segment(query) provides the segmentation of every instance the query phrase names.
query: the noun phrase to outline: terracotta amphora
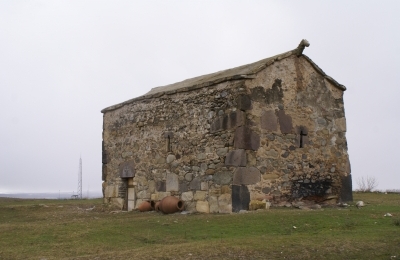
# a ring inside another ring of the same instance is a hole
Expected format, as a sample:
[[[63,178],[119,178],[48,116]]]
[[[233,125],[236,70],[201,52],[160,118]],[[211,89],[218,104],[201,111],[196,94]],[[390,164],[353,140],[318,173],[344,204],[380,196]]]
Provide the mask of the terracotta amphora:
[[[163,213],[168,214],[174,213],[176,212],[181,211],[184,209],[184,205],[183,201],[173,196],[167,196],[160,201],[159,208]]]
[[[158,211],[156,212],[160,211],[159,205],[160,207],[160,201],[156,201],[158,202],[155,202],[155,206],[154,207],[155,211]]]
[[[153,210],[152,209],[151,204],[149,201],[144,201],[138,206],[138,210],[142,212],[149,211]]]

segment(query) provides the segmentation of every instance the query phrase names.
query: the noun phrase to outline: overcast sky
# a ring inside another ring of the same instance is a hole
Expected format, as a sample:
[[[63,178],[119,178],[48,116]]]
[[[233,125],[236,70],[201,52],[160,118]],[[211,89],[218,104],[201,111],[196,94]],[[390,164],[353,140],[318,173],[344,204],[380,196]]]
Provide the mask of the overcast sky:
[[[400,104],[399,99],[400,69],[400,1],[171,1],[12,1],[2,0],[0,7],[0,192],[44,192],[77,191],[79,156],[83,159],[83,191],[101,191],[101,160],[102,118],[101,109],[146,93],[153,87],[165,85],[193,77],[257,61],[296,48],[302,38],[307,39],[312,45],[303,51],[329,75],[348,88],[344,96],[348,130],[347,137],[353,177],[353,187],[358,188],[355,181],[362,176],[374,176],[379,182],[379,189],[400,189],[400,157],[397,150],[400,145]]]

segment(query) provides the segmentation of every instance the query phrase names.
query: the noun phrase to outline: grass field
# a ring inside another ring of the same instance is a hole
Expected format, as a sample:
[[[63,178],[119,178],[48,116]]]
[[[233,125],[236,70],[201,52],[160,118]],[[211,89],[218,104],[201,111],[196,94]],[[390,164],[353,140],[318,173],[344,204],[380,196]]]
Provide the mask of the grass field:
[[[135,212],[125,212],[113,213],[103,205],[100,199],[92,200],[38,200],[0,199],[0,259],[400,259],[400,194],[354,193],[354,201],[363,200],[367,205],[359,210],[353,206],[346,208],[326,208],[318,210],[305,210],[286,208],[273,208],[269,210],[252,212],[241,214],[198,214],[186,215],[180,214],[164,215],[154,212],[143,213]],[[385,213],[391,213],[393,217],[384,217]]]

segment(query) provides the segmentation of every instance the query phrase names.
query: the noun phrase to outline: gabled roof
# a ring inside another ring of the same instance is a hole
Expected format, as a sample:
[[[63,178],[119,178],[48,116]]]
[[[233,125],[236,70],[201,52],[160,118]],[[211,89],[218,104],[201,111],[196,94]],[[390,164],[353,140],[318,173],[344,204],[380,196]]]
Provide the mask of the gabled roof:
[[[323,76],[335,86],[344,92],[346,90],[345,86],[340,84],[332,78],[324,73],[311,59],[302,53],[305,47],[309,46],[308,40],[302,40],[297,48],[293,50],[271,57],[249,64],[213,73],[189,79],[179,82],[164,86],[152,88],[149,92],[142,96],[131,99],[119,104],[105,108],[101,111],[102,113],[113,110],[135,101],[152,98],[159,97],[167,93],[167,95],[176,93],[189,91],[221,83],[222,82],[234,80],[255,78],[257,73],[275,62],[293,55],[302,56]]]

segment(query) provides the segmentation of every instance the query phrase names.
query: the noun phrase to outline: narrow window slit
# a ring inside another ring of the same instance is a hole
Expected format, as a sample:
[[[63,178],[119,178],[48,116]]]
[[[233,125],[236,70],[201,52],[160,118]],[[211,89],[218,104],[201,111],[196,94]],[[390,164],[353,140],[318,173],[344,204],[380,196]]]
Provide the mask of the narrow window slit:
[[[171,142],[169,134],[167,137],[167,152],[171,152]]]
[[[307,134],[303,133],[303,130],[301,130],[300,133],[300,146],[298,147],[303,148],[304,146],[304,142],[303,144],[304,140],[303,142],[303,136],[307,136]]]

